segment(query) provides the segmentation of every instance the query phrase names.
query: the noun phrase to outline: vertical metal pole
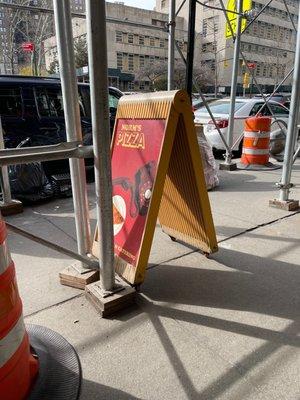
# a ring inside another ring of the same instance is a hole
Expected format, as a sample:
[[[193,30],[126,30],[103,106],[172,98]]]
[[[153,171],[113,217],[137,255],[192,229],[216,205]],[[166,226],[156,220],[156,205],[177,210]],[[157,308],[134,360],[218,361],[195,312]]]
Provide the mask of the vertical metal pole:
[[[108,291],[112,290],[115,284],[113,237],[112,192],[111,160],[110,147],[111,140],[108,101],[107,49],[106,34],[106,23],[105,0],[87,0],[86,5],[88,50],[91,97],[92,120],[94,155],[96,196],[97,217],[99,233],[99,255],[100,281],[103,289]]]
[[[280,188],[279,201],[287,201],[289,196],[291,176],[293,161],[293,155],[295,148],[295,143],[298,133],[298,129],[297,127],[299,114],[300,100],[300,18],[298,22],[296,49],[294,64],[293,84],[291,98],[290,110],[285,149],[281,183]],[[300,2],[299,4],[299,13],[300,11]]]
[[[0,183],[2,190],[2,199],[4,204],[8,204],[12,202],[11,192],[10,188],[8,170],[7,166],[4,166],[0,168]],[[3,133],[1,115],[0,117],[0,150],[4,149],[4,140]]]
[[[188,35],[188,39],[187,60],[186,83],[186,89],[191,98],[192,97],[193,81],[193,68],[194,54],[195,32],[196,5],[196,0],[190,0],[189,5],[189,12]]]
[[[168,90],[170,90],[174,89],[174,70],[175,44],[175,28],[176,24],[175,17],[175,7],[176,3],[175,0],[169,0],[169,30],[168,51]]]
[[[56,33],[60,73],[62,89],[67,141],[81,141],[82,137],[80,113],[78,97],[78,90],[74,58],[72,24],[69,0],[53,0],[54,9],[55,27]],[[84,255],[90,252],[91,240],[88,203],[86,187],[86,180],[84,159],[69,159],[71,176],[76,229],[78,250],[79,254]]]
[[[231,164],[232,156],[233,133],[234,125],[234,117],[235,109],[236,93],[238,76],[239,66],[239,57],[241,37],[241,29],[242,19],[241,15],[243,8],[243,0],[237,0],[237,11],[240,15],[237,15],[237,23],[235,39],[234,45],[233,68],[232,73],[231,88],[230,103],[229,120],[227,134],[227,143],[230,151],[226,150],[225,164]]]

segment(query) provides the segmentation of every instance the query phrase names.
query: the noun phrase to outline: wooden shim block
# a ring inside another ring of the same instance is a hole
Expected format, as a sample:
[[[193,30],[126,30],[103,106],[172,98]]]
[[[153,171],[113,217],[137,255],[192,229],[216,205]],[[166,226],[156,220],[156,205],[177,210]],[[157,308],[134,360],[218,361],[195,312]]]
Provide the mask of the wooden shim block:
[[[123,288],[123,290],[114,293],[106,297],[103,296],[103,290],[102,292],[100,281],[95,282],[86,286],[85,290],[85,294],[86,298],[90,301],[97,311],[103,318],[108,317],[114,314],[131,305],[135,303],[136,292],[134,288],[129,285],[118,277],[118,279],[116,279],[116,283],[121,284]]]
[[[63,286],[64,285],[84,290],[87,285],[98,280],[99,280],[99,271],[95,270],[89,270],[87,269],[85,273],[81,273],[72,265],[70,266],[69,266],[59,273],[60,282]]]
[[[2,216],[8,216],[18,214],[23,212],[23,203],[17,200],[13,200],[9,203],[5,204],[0,204],[0,209]]]
[[[299,201],[297,200],[293,200],[283,201],[276,199],[269,201],[269,206],[281,209],[288,211],[295,211],[299,209]]]

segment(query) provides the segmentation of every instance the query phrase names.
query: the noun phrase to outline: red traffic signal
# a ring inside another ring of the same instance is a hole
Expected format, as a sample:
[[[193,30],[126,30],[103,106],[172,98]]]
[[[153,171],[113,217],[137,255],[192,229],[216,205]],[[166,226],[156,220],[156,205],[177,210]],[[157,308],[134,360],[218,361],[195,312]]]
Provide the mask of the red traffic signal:
[[[28,52],[33,52],[35,48],[35,47],[34,43],[30,42],[26,42],[28,43],[22,43],[22,45],[21,46],[23,51]]]

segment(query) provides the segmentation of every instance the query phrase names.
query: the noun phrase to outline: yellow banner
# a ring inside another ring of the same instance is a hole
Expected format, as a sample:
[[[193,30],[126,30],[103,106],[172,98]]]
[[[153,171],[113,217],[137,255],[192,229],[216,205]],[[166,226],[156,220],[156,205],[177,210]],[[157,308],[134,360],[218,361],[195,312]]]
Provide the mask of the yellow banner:
[[[237,25],[237,14],[234,13],[237,12],[237,0],[228,0],[227,5],[227,15],[230,22],[230,24],[234,33],[236,33]],[[243,12],[245,12],[251,10],[252,6],[252,0],[244,0],[243,3]],[[232,38],[232,33],[229,25],[227,21],[225,31],[225,37],[228,38]],[[241,33],[245,30],[247,23],[246,19],[242,17]]]

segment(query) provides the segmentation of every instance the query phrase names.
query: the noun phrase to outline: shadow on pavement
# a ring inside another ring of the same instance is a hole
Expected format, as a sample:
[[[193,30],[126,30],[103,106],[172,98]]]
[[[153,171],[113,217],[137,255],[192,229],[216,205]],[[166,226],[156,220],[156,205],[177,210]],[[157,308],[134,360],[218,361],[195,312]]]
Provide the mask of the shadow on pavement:
[[[211,260],[207,260],[198,255],[201,263],[198,267],[171,265],[162,265],[149,270],[142,290],[151,300],[173,304],[183,304],[234,310],[248,311],[290,319],[299,317],[300,301],[300,269],[299,265],[253,255],[220,247],[219,252],[211,256]],[[220,265],[214,265],[213,261],[217,261]],[[223,266],[228,267],[224,270]]]
[[[80,400],[141,400],[141,399],[123,391],[104,385],[91,381],[83,379]]]
[[[222,175],[220,175],[220,185],[213,189],[213,192],[259,192],[274,191],[279,192],[275,185],[278,180],[278,176],[274,175],[274,181],[269,182],[265,181],[258,181],[256,176],[249,173],[246,174],[239,171],[230,172],[222,171]]]

